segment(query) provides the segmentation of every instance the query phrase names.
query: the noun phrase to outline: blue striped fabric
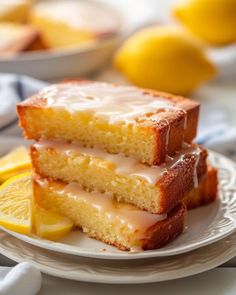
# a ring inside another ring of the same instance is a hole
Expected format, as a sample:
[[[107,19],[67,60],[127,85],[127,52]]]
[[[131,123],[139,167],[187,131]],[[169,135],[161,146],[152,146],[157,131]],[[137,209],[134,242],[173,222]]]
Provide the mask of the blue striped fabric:
[[[46,85],[47,83],[28,77],[19,75],[11,74],[0,74],[0,135],[19,135],[22,133],[18,127],[18,120],[15,107],[18,102],[22,101],[26,98],[33,94]]]
[[[236,126],[233,126],[231,121],[227,110],[223,106],[216,103],[208,102],[201,102],[201,110],[199,124],[197,142],[211,149],[223,154],[232,159],[236,161]]]

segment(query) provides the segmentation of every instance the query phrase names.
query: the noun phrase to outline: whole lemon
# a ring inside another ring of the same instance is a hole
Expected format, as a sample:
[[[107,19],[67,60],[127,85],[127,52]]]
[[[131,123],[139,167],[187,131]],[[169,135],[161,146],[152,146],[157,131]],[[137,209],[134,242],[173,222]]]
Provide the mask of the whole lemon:
[[[128,38],[115,55],[114,62],[115,67],[122,72],[134,84],[141,87],[155,89],[183,95],[190,93],[196,87],[204,81],[213,77],[216,71],[213,65],[204,54],[201,45],[186,32],[177,27],[153,27],[145,29]]]
[[[214,44],[222,45],[236,41],[236,0],[185,0],[180,2],[173,8],[173,12],[179,21],[183,23],[187,28],[199,37],[208,42]]]

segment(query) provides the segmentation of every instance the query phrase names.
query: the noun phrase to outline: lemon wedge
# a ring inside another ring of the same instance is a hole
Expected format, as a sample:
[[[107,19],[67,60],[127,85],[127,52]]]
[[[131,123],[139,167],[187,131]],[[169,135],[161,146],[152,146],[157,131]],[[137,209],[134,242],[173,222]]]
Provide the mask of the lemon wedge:
[[[43,238],[54,240],[60,238],[69,232],[73,226],[73,224],[69,219],[50,211],[41,208],[33,202],[32,177],[31,173],[22,173],[9,179],[0,186],[0,225],[10,230],[23,234],[30,234],[34,228],[36,234]]]
[[[70,232],[73,226],[73,222],[67,218],[62,216],[58,214],[47,210],[36,205],[35,212],[34,220],[35,224],[36,235],[40,237],[41,238],[52,240],[56,240],[61,238],[67,234],[69,232]]]
[[[31,164],[30,159],[27,148],[23,146],[19,146],[11,151],[6,155],[1,158],[0,159],[0,183],[4,182],[5,181],[9,178],[17,174],[28,171],[31,169]]]
[[[213,44],[220,45],[231,43],[236,41],[236,0],[183,0],[176,3],[176,4],[173,8],[173,12],[177,19],[191,31],[199,37],[208,42]]]
[[[0,187],[0,225],[8,229],[19,233],[26,234],[30,234],[32,221],[31,210],[32,184],[31,177],[31,173],[25,173],[13,177],[3,183]]]
[[[119,70],[134,84],[141,87],[185,95],[190,93],[198,86],[205,81],[214,77],[216,71],[214,66],[206,56],[200,43],[190,34],[181,28],[169,26],[156,26],[141,30],[126,40],[116,54],[114,60],[115,67]]]

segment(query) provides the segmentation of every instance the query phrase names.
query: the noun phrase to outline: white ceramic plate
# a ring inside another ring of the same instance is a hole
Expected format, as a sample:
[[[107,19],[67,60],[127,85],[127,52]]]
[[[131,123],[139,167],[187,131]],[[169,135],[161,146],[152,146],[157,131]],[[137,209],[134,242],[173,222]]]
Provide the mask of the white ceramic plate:
[[[3,229],[19,239],[36,246],[49,250],[56,251],[62,253],[101,259],[133,259],[157,257],[169,256],[187,252],[212,243],[221,239],[233,232],[236,228],[236,164],[223,156],[210,151],[210,163],[219,169],[219,199],[212,204],[188,212],[186,220],[186,229],[183,234],[174,241],[161,249],[146,251],[137,253],[125,252],[103,243],[89,238],[80,231],[73,232],[58,242],[43,240],[39,238],[26,236]],[[5,138],[0,146],[0,153],[5,152],[17,144],[18,140]],[[22,140],[19,140],[21,144]]]
[[[236,234],[233,234],[222,240],[211,245],[180,255],[162,258],[157,258],[127,261],[128,260],[104,260],[92,259],[63,254],[36,247],[22,241],[4,232],[0,232],[0,253],[17,262],[28,261],[32,263],[40,270],[44,273],[58,277],[80,281],[103,283],[131,284],[157,282],[181,278],[200,273],[216,267],[228,261],[236,255]]]
[[[14,57],[4,58],[0,58],[0,69],[2,73],[11,73],[24,74],[36,78],[44,80],[61,79],[67,77],[77,77],[86,75],[86,74],[94,72],[103,66],[109,59],[118,43],[122,28],[121,17],[119,13],[108,5],[106,4],[90,0],[90,4],[94,6],[103,6],[109,15],[112,15],[114,22],[117,26],[117,31],[112,36],[99,41],[82,45],[68,49],[46,50],[31,52],[26,52]]]

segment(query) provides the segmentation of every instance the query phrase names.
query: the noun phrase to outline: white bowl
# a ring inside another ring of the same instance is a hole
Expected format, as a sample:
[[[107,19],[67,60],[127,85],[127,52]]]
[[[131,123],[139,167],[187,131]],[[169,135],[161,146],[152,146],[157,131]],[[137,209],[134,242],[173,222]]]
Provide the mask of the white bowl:
[[[82,76],[97,70],[108,61],[118,41],[118,36],[106,40],[97,42],[96,44],[86,47],[80,47],[64,51],[60,50],[52,52],[42,51],[35,53],[26,53],[16,57],[4,59],[0,59],[0,72],[5,73],[14,73],[27,75],[36,78],[46,80],[76,76]]]
[[[105,10],[106,8],[114,19],[120,26],[112,35],[103,39],[97,41],[74,47],[52,50],[44,50],[32,52],[26,52],[14,57],[4,58],[0,59],[0,72],[5,73],[14,73],[27,75],[38,79],[49,80],[67,77],[83,76],[87,74],[95,71],[102,67],[107,62],[108,62],[120,38],[121,33],[121,17],[119,13],[108,5],[103,4],[93,1],[89,1],[95,5],[103,5]]]

